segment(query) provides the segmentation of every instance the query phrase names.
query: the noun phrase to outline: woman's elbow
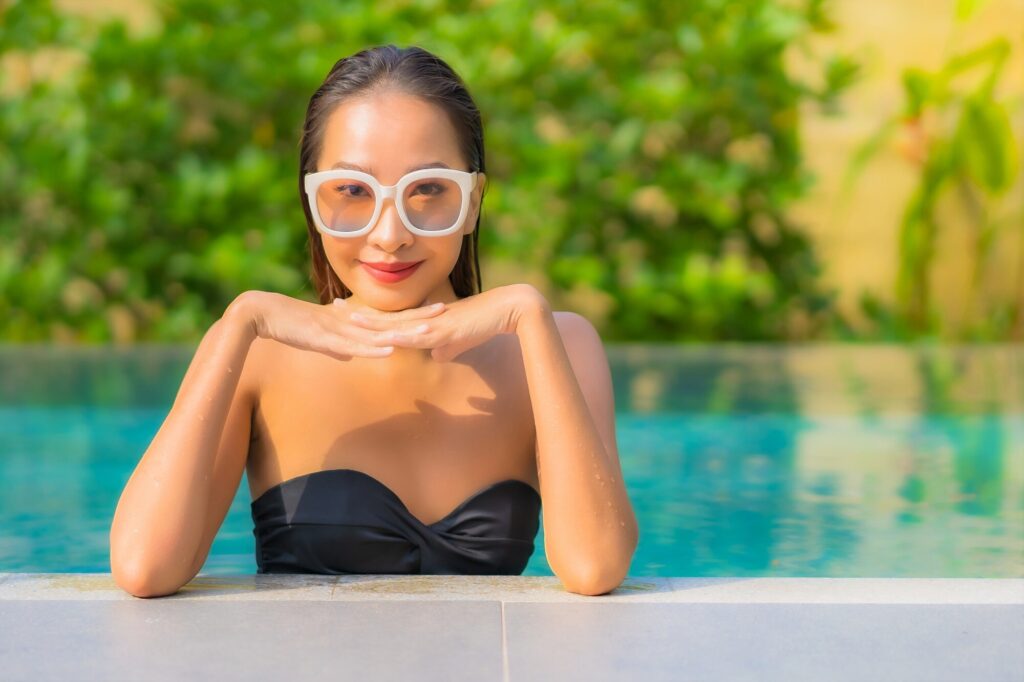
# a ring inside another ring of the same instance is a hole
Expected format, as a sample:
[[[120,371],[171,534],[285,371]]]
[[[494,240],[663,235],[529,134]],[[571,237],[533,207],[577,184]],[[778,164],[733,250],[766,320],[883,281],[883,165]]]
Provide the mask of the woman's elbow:
[[[122,566],[111,561],[111,575],[115,584],[130,595],[140,598],[152,598],[166,596],[176,593],[182,587],[178,585],[160,585],[152,572],[138,566]]]
[[[573,572],[572,576],[560,577],[561,582],[567,591],[586,596],[596,596],[606,594],[611,592],[622,584],[626,577],[626,572],[604,565],[592,565]]]

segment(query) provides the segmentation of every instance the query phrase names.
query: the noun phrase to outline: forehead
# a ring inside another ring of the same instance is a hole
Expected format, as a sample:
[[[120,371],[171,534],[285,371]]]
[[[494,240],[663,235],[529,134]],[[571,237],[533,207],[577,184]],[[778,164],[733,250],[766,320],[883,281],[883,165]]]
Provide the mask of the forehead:
[[[394,91],[385,91],[348,100],[337,106],[327,119],[317,170],[326,170],[340,162],[359,166],[370,171],[382,182],[394,183],[411,168],[439,162],[453,168],[464,169],[465,162],[462,157],[455,129],[446,112],[438,106],[418,97]]]

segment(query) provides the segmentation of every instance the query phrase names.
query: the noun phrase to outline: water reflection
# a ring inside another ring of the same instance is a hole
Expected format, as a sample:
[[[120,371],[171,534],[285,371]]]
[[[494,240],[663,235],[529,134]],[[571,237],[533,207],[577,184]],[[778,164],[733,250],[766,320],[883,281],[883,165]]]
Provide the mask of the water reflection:
[[[955,348],[881,346],[658,347],[609,348],[617,391],[619,441],[631,494],[643,520],[641,546],[631,572],[638,575],[690,575],[1017,577],[1024,575],[1024,443],[1022,436],[1022,350],[1014,346]]]
[[[813,346],[624,346],[608,347],[616,394],[618,438],[626,481],[641,524],[641,542],[631,570],[632,576],[761,576],[1024,577],[1024,351],[1020,346],[930,347],[817,345]],[[194,349],[177,347],[91,348],[29,348],[0,346],[0,477],[6,485],[0,501],[0,571],[107,571],[109,523],[121,489],[169,409]],[[247,483],[244,479],[203,571],[207,574],[255,572]],[[549,575],[541,535],[525,575]]]

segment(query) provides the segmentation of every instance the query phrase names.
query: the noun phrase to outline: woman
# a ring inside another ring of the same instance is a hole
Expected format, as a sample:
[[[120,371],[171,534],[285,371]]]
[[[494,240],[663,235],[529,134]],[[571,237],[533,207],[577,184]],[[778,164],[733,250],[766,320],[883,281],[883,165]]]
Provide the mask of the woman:
[[[520,574],[532,552],[543,499],[546,560],[568,591],[593,595],[611,591],[625,578],[638,540],[638,527],[623,483],[616,445],[611,377],[600,338],[585,317],[554,311],[534,287],[518,283],[481,292],[476,245],[485,182],[481,116],[463,83],[445,62],[422,49],[389,46],[366,50],[338,62],[309,102],[301,142],[299,181],[320,305],[269,292],[247,291],[238,296],[204,335],[168,415],[127,483],[111,527],[111,570],[116,583],[134,596],[167,596],[191,580],[201,569],[247,466],[260,572]]]

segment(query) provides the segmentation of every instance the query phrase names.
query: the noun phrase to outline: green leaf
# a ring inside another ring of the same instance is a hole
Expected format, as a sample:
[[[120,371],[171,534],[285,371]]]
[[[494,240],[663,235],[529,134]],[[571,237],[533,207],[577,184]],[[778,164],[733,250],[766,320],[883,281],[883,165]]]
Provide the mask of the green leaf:
[[[886,121],[866,140],[856,148],[846,169],[841,187],[841,197],[848,198],[856,181],[868,163],[878,154],[891,138],[899,122],[896,118]]]
[[[1000,36],[976,48],[957,55],[952,58],[942,67],[940,79],[945,83],[956,76],[980,66],[991,65],[992,68],[984,88],[991,89],[991,83],[999,77],[1003,66],[1011,51],[1011,45],[1005,37]]]
[[[825,75],[825,84],[821,96],[826,103],[832,102],[838,94],[854,85],[859,79],[861,75],[861,64],[848,55],[838,55],[829,59],[826,64]]]
[[[933,85],[933,77],[923,70],[915,68],[911,68],[904,71],[902,79],[906,98],[904,111],[904,115],[908,117],[918,117],[935,89]]]
[[[955,17],[957,22],[964,22],[968,20],[985,4],[987,0],[956,0]]]
[[[1016,174],[1015,143],[1008,113],[1001,105],[990,100],[971,96],[966,100],[953,142],[955,153],[971,178],[991,195],[1001,194],[1012,185]]]

